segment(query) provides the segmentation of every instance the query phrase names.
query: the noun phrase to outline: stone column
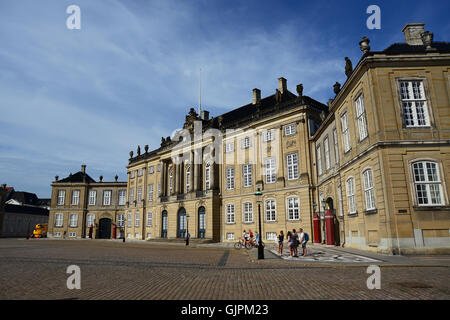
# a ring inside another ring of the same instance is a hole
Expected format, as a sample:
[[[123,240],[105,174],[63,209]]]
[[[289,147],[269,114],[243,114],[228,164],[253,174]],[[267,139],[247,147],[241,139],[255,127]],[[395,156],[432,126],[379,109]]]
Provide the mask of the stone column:
[[[165,196],[165,175],[166,165],[164,161],[161,161],[160,179],[160,188],[161,193],[160,196]]]

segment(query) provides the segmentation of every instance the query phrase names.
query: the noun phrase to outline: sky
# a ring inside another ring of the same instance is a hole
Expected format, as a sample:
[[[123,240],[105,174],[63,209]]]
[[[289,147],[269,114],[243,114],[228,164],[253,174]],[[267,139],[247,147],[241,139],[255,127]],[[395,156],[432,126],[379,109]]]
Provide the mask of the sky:
[[[355,67],[361,56],[359,42],[363,36],[369,37],[372,51],[383,50],[394,42],[404,42],[402,27],[408,22],[425,22],[425,29],[434,32],[434,41],[450,41],[449,1],[306,1],[206,0],[202,1],[74,0],[0,0],[0,184],[5,183],[19,191],[32,192],[43,198],[50,197],[52,181],[56,175],[63,178],[80,170],[82,163],[87,165],[87,173],[96,180],[103,174],[104,181],[113,181],[116,174],[125,182],[129,152],[147,144],[151,150],[158,148],[162,137],[168,136],[183,125],[185,117],[191,107],[198,108],[200,68],[202,75],[202,107],[216,116],[251,102],[253,88],[260,88],[262,97],[273,94],[278,85],[278,77],[286,77],[289,91],[295,93],[296,84],[303,83],[304,94],[324,103],[334,95],[332,85],[337,81],[343,84],[346,78],[344,57],[349,57]],[[369,5],[379,5],[381,12],[381,30],[369,30],[365,24],[369,16],[365,11]],[[66,21],[70,15],[65,11],[69,5],[78,5],[81,11],[81,29],[67,29]]]

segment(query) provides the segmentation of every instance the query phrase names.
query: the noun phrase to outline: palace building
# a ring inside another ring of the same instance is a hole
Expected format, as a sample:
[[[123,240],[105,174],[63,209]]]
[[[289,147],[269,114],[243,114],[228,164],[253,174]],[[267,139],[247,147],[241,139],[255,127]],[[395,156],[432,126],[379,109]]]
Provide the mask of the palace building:
[[[367,37],[360,42],[362,56],[354,69],[348,57],[345,72],[348,80],[341,86],[338,82],[334,86],[335,97],[324,104],[303,94],[303,84],[296,85],[296,95],[287,89],[287,80],[279,77],[276,92],[262,99],[260,89],[253,89],[252,102],[216,117],[211,117],[207,111],[197,112],[191,107],[182,128],[171,137],[162,138],[160,146],[152,151],[146,145],[143,151],[131,152],[127,167],[127,182],[96,182],[85,173],[85,169],[65,179],[53,182],[49,235],[60,236],[65,231],[75,237],[86,237],[88,225],[93,224],[97,237],[105,238],[124,236],[128,239],[183,239],[189,234],[192,239],[227,242],[237,241],[244,230],[258,231],[261,216],[262,239],[266,242],[275,241],[278,232],[302,228],[311,235],[311,241],[387,253],[448,252],[450,248],[450,204],[448,199],[450,179],[450,42],[433,42],[433,34],[424,30],[424,24],[412,23],[404,26],[405,43],[396,43],[382,51],[371,51]]]

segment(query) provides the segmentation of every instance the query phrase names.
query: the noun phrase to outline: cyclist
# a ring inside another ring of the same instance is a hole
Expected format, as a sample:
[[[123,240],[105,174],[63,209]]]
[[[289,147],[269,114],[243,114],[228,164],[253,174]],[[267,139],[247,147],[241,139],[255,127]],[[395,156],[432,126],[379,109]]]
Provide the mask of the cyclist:
[[[249,231],[249,242],[254,244],[254,235],[252,231],[251,230],[250,228]]]
[[[247,230],[243,230],[243,231],[241,239],[244,247],[247,244],[249,240],[249,234],[245,231]]]

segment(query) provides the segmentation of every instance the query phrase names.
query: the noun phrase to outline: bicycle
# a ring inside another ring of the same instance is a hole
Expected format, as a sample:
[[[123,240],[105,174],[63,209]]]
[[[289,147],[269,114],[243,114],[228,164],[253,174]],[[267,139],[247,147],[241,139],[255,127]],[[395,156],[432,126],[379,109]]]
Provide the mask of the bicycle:
[[[251,241],[253,240],[249,241],[248,245],[249,245],[248,247],[246,246],[247,249],[256,248],[260,247],[259,246],[259,243],[255,241]],[[265,246],[264,242],[262,242],[261,240],[261,244],[264,249]]]
[[[244,247],[248,249],[252,248],[251,247],[248,241],[245,242],[245,246],[242,240],[239,240],[239,241],[235,243],[234,248],[237,249],[242,249],[240,248]]]

